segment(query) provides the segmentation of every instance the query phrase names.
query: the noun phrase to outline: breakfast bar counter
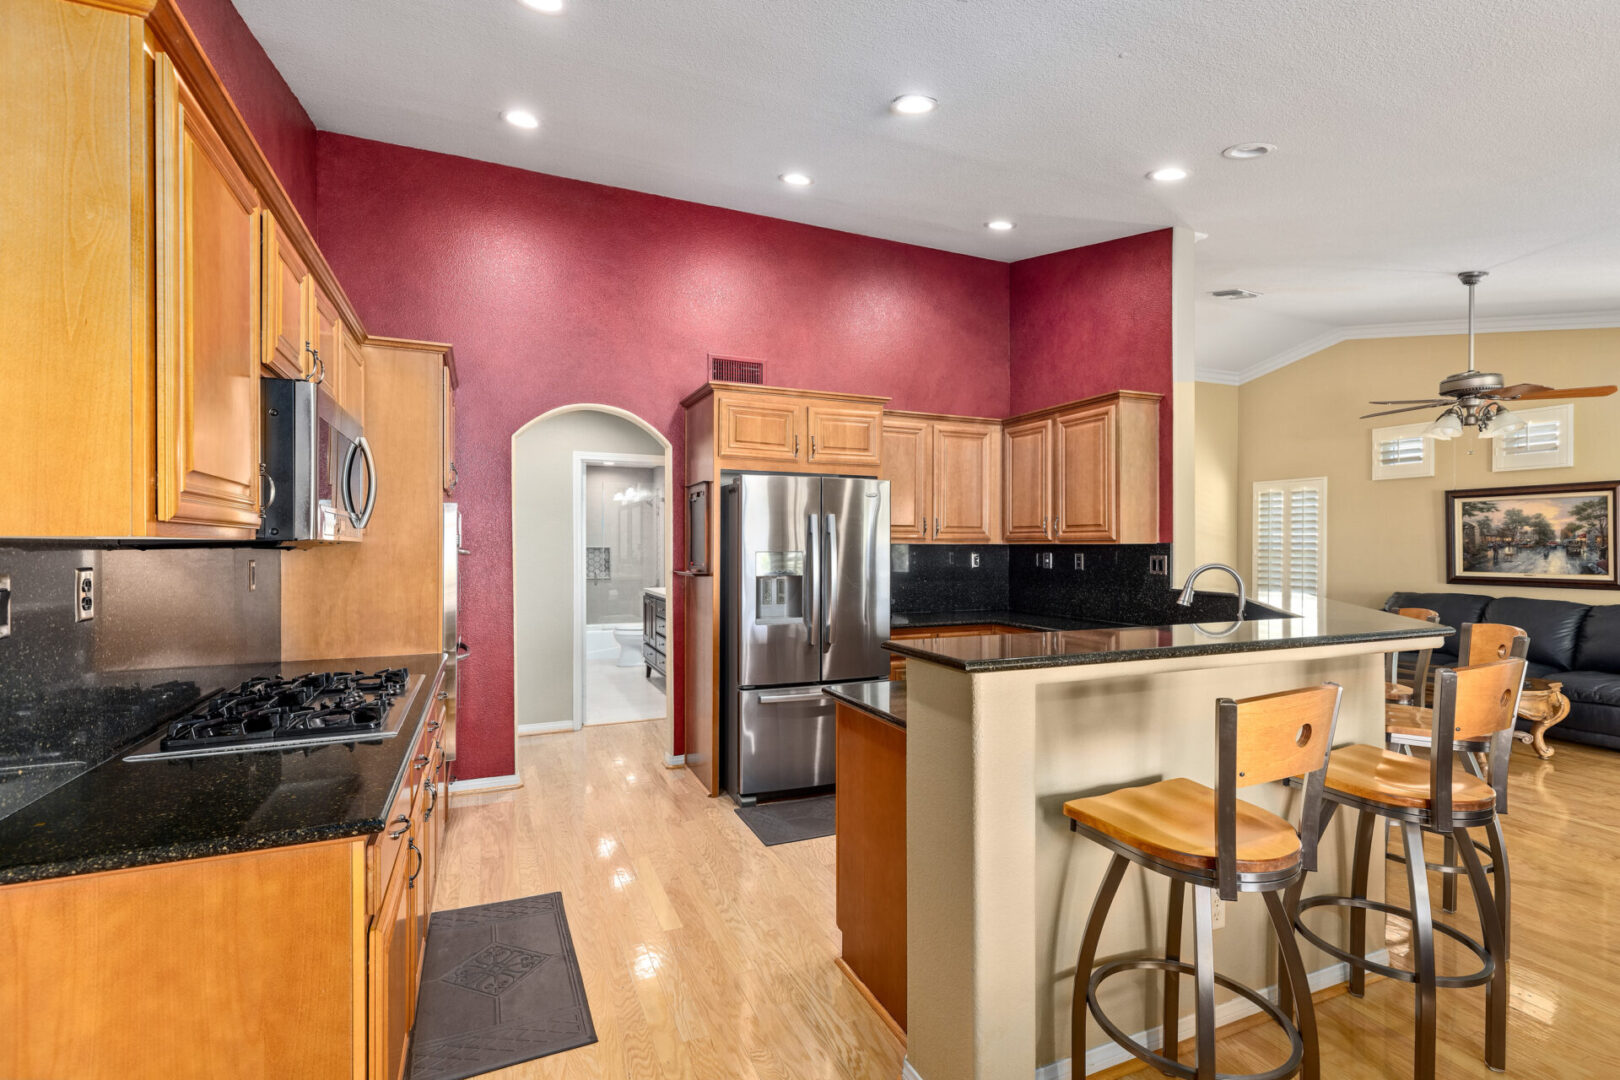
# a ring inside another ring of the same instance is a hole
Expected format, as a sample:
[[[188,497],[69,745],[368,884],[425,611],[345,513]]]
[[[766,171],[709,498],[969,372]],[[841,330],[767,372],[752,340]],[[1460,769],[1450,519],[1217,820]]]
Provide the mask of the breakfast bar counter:
[[[1323,601],[1313,614],[1216,624],[1119,627],[893,641],[886,647],[908,658],[904,730],[907,1075],[927,1080],[1026,1080],[1068,1058],[1071,991],[1081,929],[1109,857],[1101,846],[1074,842],[1061,807],[1068,799],[1179,776],[1214,783],[1217,698],[1242,698],[1332,681],[1345,688],[1335,744],[1383,741],[1383,653],[1438,646],[1451,629],[1350,605]],[[1226,908],[1226,925],[1215,938],[1221,972],[1257,988],[1277,983],[1263,903],[1249,897]],[[1128,873],[1104,935],[1099,955],[1112,956],[1161,945],[1166,891],[1136,869]],[[1104,990],[1104,1008],[1130,1032],[1156,1028],[1144,1007],[1149,984],[1122,978]],[[1321,864],[1307,891],[1348,891],[1348,822],[1341,820],[1324,840]],[[1245,789],[1243,797],[1287,817],[1294,813],[1297,791],[1273,784]],[[1086,1068],[1094,1071],[1124,1058],[1093,1024]],[[1314,989],[1343,978],[1325,954],[1306,949]],[[1374,869],[1373,895],[1382,891],[1381,864]]]

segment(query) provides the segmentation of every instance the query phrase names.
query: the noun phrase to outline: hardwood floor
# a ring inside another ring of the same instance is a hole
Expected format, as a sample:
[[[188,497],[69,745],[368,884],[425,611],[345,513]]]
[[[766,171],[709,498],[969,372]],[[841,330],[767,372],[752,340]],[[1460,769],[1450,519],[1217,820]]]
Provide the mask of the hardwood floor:
[[[656,723],[639,723],[522,739],[518,751],[523,790],[457,798],[435,906],[450,908],[561,890],[599,1038],[598,1043],[487,1075],[498,1080],[677,1077],[703,1080],[894,1079],[904,1048],[834,965],[839,939],[834,919],[834,839],[764,848],[735,816],[730,800],[708,798],[689,770],[663,768]],[[1620,1070],[1620,754],[1560,743],[1556,759],[1543,762],[1516,746],[1506,827],[1513,861],[1515,907],[1508,1075],[1545,1080],[1607,1080]],[[1370,984],[1365,999],[1334,995],[1317,1007],[1323,1034],[1323,1075],[1330,1080],[1397,1080],[1411,1075],[1411,989],[1388,981]],[[1482,1062],[1484,989],[1441,990],[1441,1078],[1493,1077]],[[1256,1070],[1281,1061],[1284,1047],[1268,1026],[1236,1025],[1218,1043],[1222,1071]],[[1392,923],[1389,944],[1397,963],[1404,962],[1404,924]],[[1476,928],[1465,884],[1459,898],[1458,925]],[[1464,958],[1442,946],[1441,971],[1461,972]],[[1103,1077],[1156,1078],[1152,1069],[1119,1067]],[[1404,902],[1404,881],[1391,863],[1394,899]]]

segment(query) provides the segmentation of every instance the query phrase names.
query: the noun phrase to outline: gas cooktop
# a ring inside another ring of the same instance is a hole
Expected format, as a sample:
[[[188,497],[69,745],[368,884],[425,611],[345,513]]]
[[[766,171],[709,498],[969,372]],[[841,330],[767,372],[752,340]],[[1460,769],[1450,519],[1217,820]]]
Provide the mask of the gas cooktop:
[[[171,721],[124,760],[135,761],[269,750],[283,750],[336,742],[376,741],[396,736],[424,676],[410,674],[407,669],[395,667],[368,675],[359,671],[311,673],[293,678],[265,677],[250,679],[233,690],[221,691],[203,700],[182,716]]]

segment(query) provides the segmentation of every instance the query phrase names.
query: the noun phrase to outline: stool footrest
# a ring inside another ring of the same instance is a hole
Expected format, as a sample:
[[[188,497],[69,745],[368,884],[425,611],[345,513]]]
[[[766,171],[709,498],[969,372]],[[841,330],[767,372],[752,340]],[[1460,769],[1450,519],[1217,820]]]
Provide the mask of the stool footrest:
[[[1428,870],[1439,873],[1466,876],[1468,872],[1466,867],[1444,863],[1435,863],[1425,861]],[[1397,852],[1385,851],[1385,860],[1404,865],[1407,861],[1405,856]],[[1492,856],[1492,851],[1488,845],[1475,839],[1472,843],[1473,847],[1486,856]],[[1485,860],[1481,862],[1483,872],[1487,874],[1495,873],[1494,861]]]
[[[1105,1015],[1098,1003],[1097,992],[1100,984],[1111,976],[1134,970],[1158,970],[1179,975],[1197,976],[1193,964],[1163,958],[1151,957],[1115,961],[1097,966],[1093,971],[1087,984],[1086,1002],[1091,1015],[1110,1038],[1140,1060],[1166,1074],[1186,1080],[1196,1080],[1197,1069],[1154,1052],[1134,1040]],[[1278,1006],[1253,989],[1217,972],[1213,974],[1214,982],[1246,999],[1281,1027],[1290,1040],[1290,1055],[1285,1063],[1268,1071],[1250,1074],[1217,1074],[1220,1080],[1283,1080],[1294,1075],[1303,1059],[1304,1043],[1294,1024]],[[1163,1039],[1168,1043],[1179,1038],[1179,1031],[1163,1031]],[[1083,1062],[1071,1066],[1083,1073]]]
[[[1353,897],[1328,895],[1308,898],[1299,904],[1294,921],[1295,930],[1310,943],[1337,959],[1357,968],[1410,984],[1417,981],[1416,973],[1374,961],[1364,956],[1358,956],[1327,941],[1304,924],[1303,916],[1306,911],[1319,906],[1332,906],[1358,908],[1412,921],[1412,910],[1373,900]],[[1482,944],[1453,927],[1435,920],[1433,924],[1434,931],[1448,936],[1473,952],[1483,965],[1479,971],[1465,975],[1437,975],[1433,983],[1439,988],[1465,988],[1488,983],[1495,971],[1495,961]]]

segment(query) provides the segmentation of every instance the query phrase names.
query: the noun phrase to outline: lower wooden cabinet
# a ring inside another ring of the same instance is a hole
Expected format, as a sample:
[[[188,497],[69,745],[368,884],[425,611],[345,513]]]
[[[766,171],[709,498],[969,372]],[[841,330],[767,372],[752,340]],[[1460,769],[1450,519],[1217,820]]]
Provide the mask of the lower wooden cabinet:
[[[418,935],[416,931],[416,910],[406,889],[404,875],[396,873],[373,920],[369,938],[369,996],[370,1066],[368,1074],[372,1080],[397,1080],[402,1075],[408,1046],[408,1034],[413,1018],[412,1012],[414,956]]]

